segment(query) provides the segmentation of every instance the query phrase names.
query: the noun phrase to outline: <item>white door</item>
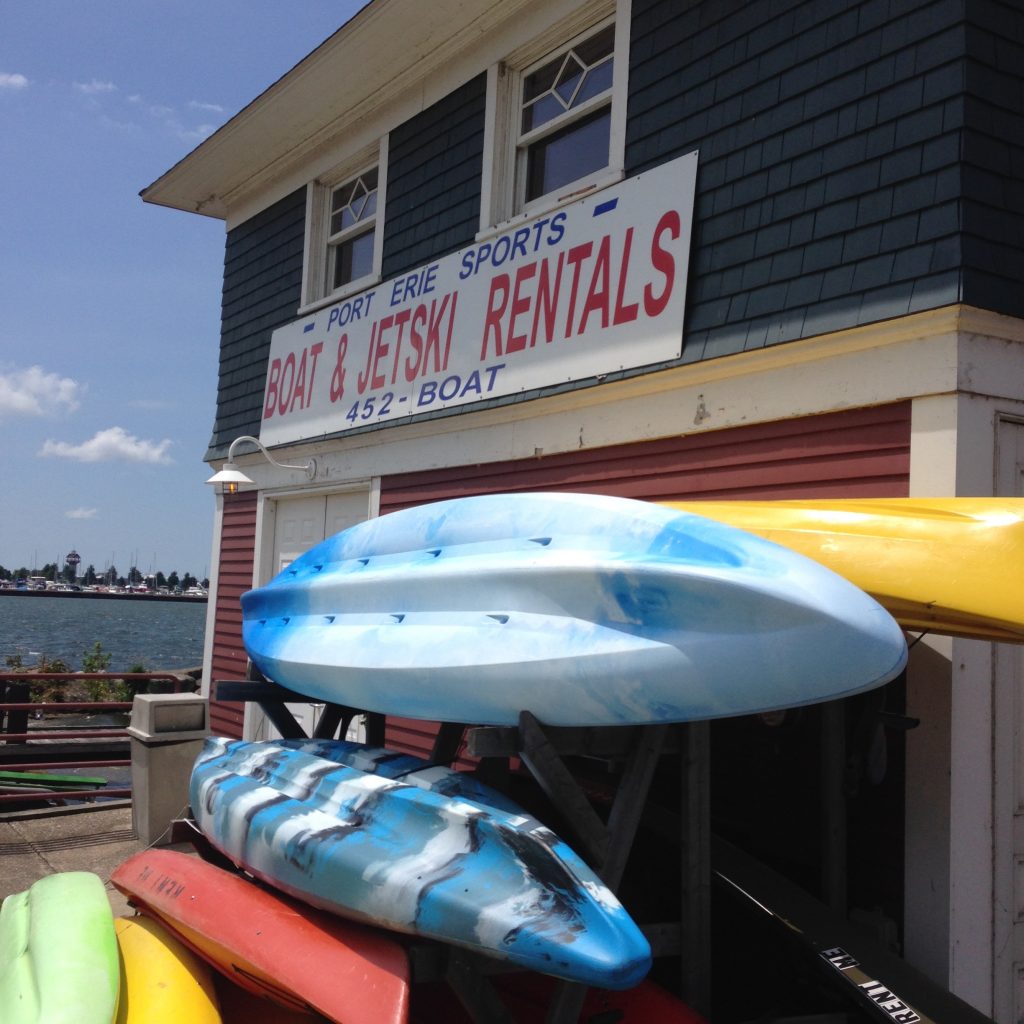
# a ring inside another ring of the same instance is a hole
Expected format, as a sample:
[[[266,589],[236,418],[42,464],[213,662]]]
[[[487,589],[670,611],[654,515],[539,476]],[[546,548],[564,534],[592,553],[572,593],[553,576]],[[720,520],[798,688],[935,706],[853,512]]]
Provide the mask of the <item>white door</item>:
[[[994,974],[993,978],[994,1016],[995,1021],[1017,1022],[1024,1019],[1024,693],[1024,645],[994,644],[993,692],[994,790],[993,824],[994,834]],[[1013,418],[1002,418],[997,423],[996,454],[996,494],[1003,496],[1024,497],[1024,421]]]
[[[352,490],[332,494],[283,499],[275,501],[273,556],[262,581],[266,582],[293,562],[302,554],[329,536],[368,518],[370,513],[370,494],[368,490]],[[245,730],[247,737],[253,739],[275,738],[280,735],[258,708],[250,705]],[[306,733],[311,734],[323,709],[320,703],[287,705]]]

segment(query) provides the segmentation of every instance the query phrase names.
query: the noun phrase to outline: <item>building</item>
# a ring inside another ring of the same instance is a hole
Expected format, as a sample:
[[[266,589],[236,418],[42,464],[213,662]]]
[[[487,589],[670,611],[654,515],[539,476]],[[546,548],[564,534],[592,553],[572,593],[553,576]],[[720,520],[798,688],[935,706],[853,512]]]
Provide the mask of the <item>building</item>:
[[[227,228],[218,404],[207,461],[217,467],[235,438],[257,434],[287,464],[316,458],[316,477],[240,456],[256,487],[218,498],[205,680],[245,676],[237,597],[324,536],[363,518],[443,496],[534,488],[600,491],[651,500],[684,497],[1024,495],[1024,12],[1003,0],[457,0],[376,0],[144,192],[144,200],[224,220]],[[1021,651],[1011,646],[930,636],[915,646],[905,684],[891,688],[891,707],[921,723],[904,735],[891,732],[883,828],[854,824],[849,903],[895,929],[906,960],[998,1021],[1024,1014],[1024,863]],[[422,725],[394,723],[392,741],[422,746]],[[214,706],[214,728],[241,731],[234,706]],[[858,862],[877,884],[856,904]],[[784,822],[792,793],[764,807]]]

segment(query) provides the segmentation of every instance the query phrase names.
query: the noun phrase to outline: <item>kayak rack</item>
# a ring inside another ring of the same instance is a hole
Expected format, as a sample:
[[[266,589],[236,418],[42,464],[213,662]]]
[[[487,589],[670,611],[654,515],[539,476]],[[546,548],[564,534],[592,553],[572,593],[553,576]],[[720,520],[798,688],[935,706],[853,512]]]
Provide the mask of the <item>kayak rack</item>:
[[[515,726],[468,726],[458,723],[440,723],[429,760],[447,766],[463,752],[480,760],[481,775],[515,757],[526,767],[556,812],[575,848],[613,892],[618,888],[641,823],[673,846],[680,873],[679,918],[641,926],[656,958],[676,957],[681,999],[710,1020],[711,885],[746,906],[749,915],[767,920],[779,944],[792,948],[802,963],[861,1018],[887,1024],[985,1024],[989,1018],[919,972],[866,933],[850,925],[841,904],[834,900],[836,865],[825,864],[822,887],[829,899],[824,903],[757,860],[710,833],[710,726],[708,722],[632,727],[551,727],[524,710]],[[474,1021],[512,1024],[512,1018],[489,977],[509,970],[503,963],[442,943],[416,940],[409,949],[413,982],[447,982]],[[215,682],[216,699],[257,703],[284,738],[303,738],[307,735],[285,704],[308,703],[308,698],[266,680]],[[565,759],[580,756],[622,765],[606,819],[601,817]],[[354,717],[365,715],[367,743],[385,746],[385,716],[327,703],[314,731],[315,739],[343,735]],[[654,807],[647,800],[657,763],[665,755],[677,756],[681,797],[677,812]],[[545,1024],[577,1022],[587,988],[559,981],[547,1009]],[[822,726],[837,751],[843,710],[840,701],[822,705]],[[833,752],[825,773],[841,781],[843,762]],[[191,838],[202,852],[204,837],[183,832],[172,842]],[[842,1013],[813,1019],[834,1021],[851,1019]]]
[[[522,711],[516,726],[469,726],[459,723],[440,723],[429,760],[437,765],[450,765],[463,747],[485,767],[517,757],[561,815],[578,852],[613,892],[618,890],[645,808],[657,764],[664,753],[681,753],[683,768],[682,903],[678,920],[641,926],[655,957],[681,957],[682,998],[698,1012],[708,1013],[710,968],[710,866],[708,812],[708,723],[622,727],[549,727],[527,710]],[[486,976],[506,970],[501,963],[454,947],[417,941],[410,950],[413,981],[446,981],[475,1021],[512,1024],[512,1017]],[[215,700],[256,703],[284,739],[300,739],[308,736],[286,704],[308,702],[308,698],[264,679],[215,681]],[[613,795],[607,821],[603,821],[564,759],[578,754],[620,762],[624,766]],[[368,744],[385,745],[385,716],[327,702],[311,738],[327,739],[344,735],[355,716],[364,716]],[[567,1024],[578,1021],[588,987],[570,982],[557,983],[547,1011],[546,1024]]]

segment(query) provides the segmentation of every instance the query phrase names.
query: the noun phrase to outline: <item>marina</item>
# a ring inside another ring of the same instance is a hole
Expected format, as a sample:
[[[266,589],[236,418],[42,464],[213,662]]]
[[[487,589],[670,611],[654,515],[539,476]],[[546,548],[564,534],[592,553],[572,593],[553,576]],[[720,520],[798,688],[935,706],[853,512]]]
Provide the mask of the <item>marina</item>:
[[[59,594],[39,593],[31,599],[0,600],[0,664],[7,665],[10,659],[20,659],[21,668],[36,665],[43,658],[51,662],[59,659],[71,669],[77,669],[85,652],[93,650],[95,642],[111,655],[108,671],[126,671],[140,664],[149,669],[171,670],[197,667],[202,661],[207,603],[199,600],[148,599],[136,596],[121,600],[70,600]],[[0,591],[4,595],[18,592]]]

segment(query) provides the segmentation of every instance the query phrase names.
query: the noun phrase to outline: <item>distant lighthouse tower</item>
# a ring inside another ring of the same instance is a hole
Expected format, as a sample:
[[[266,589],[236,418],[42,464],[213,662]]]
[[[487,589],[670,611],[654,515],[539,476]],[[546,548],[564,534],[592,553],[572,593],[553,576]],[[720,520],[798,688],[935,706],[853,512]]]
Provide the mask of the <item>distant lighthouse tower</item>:
[[[72,573],[70,582],[74,582],[77,577],[77,569],[81,560],[79,554],[73,548],[66,557],[66,564],[71,567]]]

